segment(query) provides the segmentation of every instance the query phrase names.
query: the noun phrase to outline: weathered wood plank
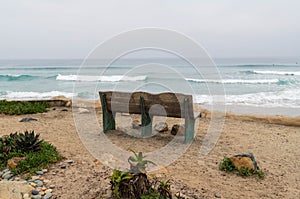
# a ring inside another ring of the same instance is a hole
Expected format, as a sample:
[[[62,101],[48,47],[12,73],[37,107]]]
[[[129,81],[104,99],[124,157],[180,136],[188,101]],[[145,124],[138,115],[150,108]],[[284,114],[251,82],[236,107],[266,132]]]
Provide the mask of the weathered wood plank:
[[[133,114],[141,114],[140,96],[144,97],[144,102],[145,110],[153,115],[160,116],[176,117],[180,118],[184,118],[184,100],[188,99],[189,103],[188,104],[188,109],[193,110],[192,97],[191,95],[168,93],[153,94],[144,92],[136,92],[132,93],[107,91],[108,92],[99,92],[100,97],[105,93],[106,95],[106,99],[107,109],[112,112],[121,112]],[[194,118],[194,111],[189,112],[189,117]],[[162,108],[156,108],[160,106]]]

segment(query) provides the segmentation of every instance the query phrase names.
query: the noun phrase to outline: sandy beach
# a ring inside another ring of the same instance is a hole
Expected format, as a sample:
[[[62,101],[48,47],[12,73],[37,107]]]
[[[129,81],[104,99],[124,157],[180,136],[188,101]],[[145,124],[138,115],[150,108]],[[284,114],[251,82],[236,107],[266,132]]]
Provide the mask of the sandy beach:
[[[300,149],[300,135],[299,118],[295,117],[273,116],[260,116],[240,115],[229,113],[226,118],[222,133],[216,145],[205,158],[199,159],[199,150],[208,127],[210,120],[210,113],[203,111],[203,117],[198,121],[196,138],[187,151],[177,160],[165,168],[153,174],[160,179],[166,180],[171,178],[172,188],[194,198],[214,198],[216,194],[220,194],[222,198],[296,198],[300,197]],[[18,116],[0,115],[0,136],[18,131],[31,130],[41,134],[41,138],[53,144],[65,159],[71,159],[75,162],[66,169],[60,169],[60,163],[51,166],[44,177],[57,186],[52,193],[59,198],[65,199],[70,198],[94,198],[98,195],[110,195],[110,189],[109,178],[112,170],[96,160],[90,154],[79,139],[73,119],[72,108],[57,107],[45,113]],[[247,152],[252,152],[265,175],[265,179],[259,180],[254,177],[245,178],[234,174],[229,174],[219,170],[218,166],[224,157]],[[135,138],[117,130],[106,133],[107,137],[116,145],[126,150],[132,149],[145,152],[151,151],[168,143],[173,137],[169,132],[159,133],[150,138],[144,139]],[[25,117],[34,117],[37,121],[22,123],[18,121]],[[167,119],[169,127],[178,122],[178,119]],[[123,123],[121,119],[117,124],[130,127],[130,124]],[[101,110],[97,109],[98,118],[101,124]],[[73,108],[75,112],[79,110]],[[125,118],[130,116],[121,116]]]

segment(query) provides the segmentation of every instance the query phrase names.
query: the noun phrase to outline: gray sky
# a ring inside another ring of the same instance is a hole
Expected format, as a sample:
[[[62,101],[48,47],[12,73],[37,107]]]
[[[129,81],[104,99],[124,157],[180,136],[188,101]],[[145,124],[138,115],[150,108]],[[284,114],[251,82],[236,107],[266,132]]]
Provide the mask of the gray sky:
[[[250,1],[226,0],[211,0],[207,1],[193,0],[134,0],[120,1],[110,0],[104,1],[96,0],[1,0],[0,5],[0,59],[29,58],[84,58],[97,44],[118,33],[136,28],[147,27],[158,27],[176,30],[191,37],[203,45],[212,57],[258,57],[300,56],[300,0],[254,0]]]

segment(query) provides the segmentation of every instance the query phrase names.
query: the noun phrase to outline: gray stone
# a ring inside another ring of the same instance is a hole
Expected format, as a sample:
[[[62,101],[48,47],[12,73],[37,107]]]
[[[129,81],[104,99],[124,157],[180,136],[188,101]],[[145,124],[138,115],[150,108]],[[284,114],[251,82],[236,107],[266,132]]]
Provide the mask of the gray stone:
[[[38,195],[39,193],[39,191],[35,190],[33,190],[31,191],[32,195]]]
[[[29,117],[25,117],[27,118],[23,118],[18,122],[24,122],[37,121],[37,119]]]
[[[72,164],[73,162],[73,160],[68,160],[66,161],[68,164]]]
[[[42,199],[42,196],[40,195],[34,195],[30,198],[33,199]]]
[[[35,180],[34,182],[36,183],[37,187],[42,187],[44,183],[43,182],[39,180]]]
[[[219,194],[215,194],[216,199],[217,198],[221,198],[221,195]]]
[[[133,120],[132,123],[132,128],[135,129],[140,129],[141,127],[141,125],[139,121],[137,120]]]
[[[4,176],[4,179],[8,179],[7,180],[11,179],[14,175],[12,174],[8,174]]]
[[[65,163],[64,165],[63,163],[60,167],[61,169],[65,169],[66,167]]]
[[[36,174],[39,175],[43,175],[45,173],[42,171],[36,171]]]
[[[50,199],[52,197],[52,193],[48,193],[44,195],[43,199]]]
[[[156,124],[155,123],[154,129],[159,132],[169,131],[168,130],[168,126],[166,122],[160,122]]]
[[[7,168],[5,169],[1,172],[3,174],[9,171],[11,169]]]
[[[50,189],[54,189],[55,188],[55,184],[54,186],[53,184],[49,186]]]
[[[11,174],[11,171],[6,171],[8,172],[3,173],[2,178],[5,178],[3,177],[9,174]]]

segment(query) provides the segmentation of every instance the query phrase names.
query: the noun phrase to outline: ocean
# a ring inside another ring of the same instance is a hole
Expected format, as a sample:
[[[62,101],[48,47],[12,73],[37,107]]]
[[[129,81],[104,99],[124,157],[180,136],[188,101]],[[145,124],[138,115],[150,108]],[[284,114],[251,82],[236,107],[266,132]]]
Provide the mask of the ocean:
[[[115,62],[108,67],[99,65],[95,63],[82,65],[83,60],[0,60],[0,99],[16,100],[17,99],[48,99],[55,96],[63,95],[69,98],[77,98],[91,100],[99,99],[97,91],[105,90],[135,91],[139,90],[156,93],[159,92],[179,92],[192,94],[195,102],[199,103],[208,108],[213,105],[221,107],[218,97],[213,100],[212,95],[217,96],[223,96],[225,100],[226,109],[232,111],[250,113],[273,114],[296,116],[300,116],[300,64],[296,58],[228,58],[226,59],[213,59],[217,67],[209,66],[205,66],[205,71],[211,71],[211,73],[219,72],[219,78],[213,78],[207,77],[207,73],[203,74],[184,62],[176,60],[159,59],[153,60],[147,59],[130,59],[120,62]],[[224,91],[218,93],[218,88],[224,88]]]

